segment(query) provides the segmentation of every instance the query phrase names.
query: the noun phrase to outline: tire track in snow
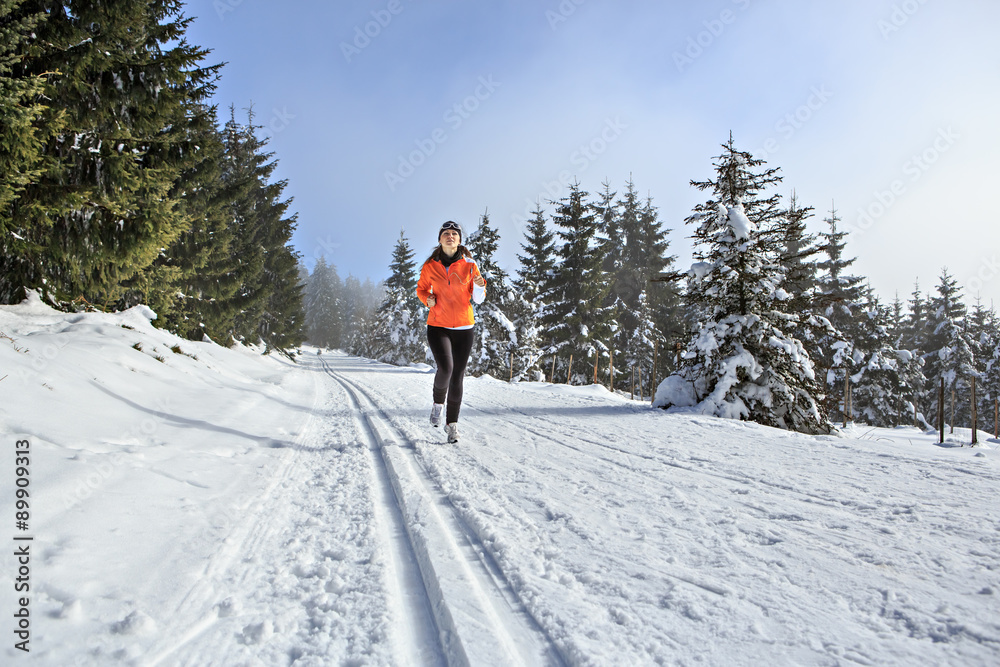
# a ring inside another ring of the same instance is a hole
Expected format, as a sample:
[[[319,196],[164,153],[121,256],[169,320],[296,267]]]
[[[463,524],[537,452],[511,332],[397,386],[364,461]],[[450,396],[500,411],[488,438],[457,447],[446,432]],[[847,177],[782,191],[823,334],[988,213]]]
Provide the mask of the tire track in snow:
[[[321,358],[323,370],[346,390],[363,418],[363,424],[377,444],[385,475],[391,483],[398,509],[405,518],[411,547],[417,555],[426,588],[431,598],[444,652],[450,665],[484,664],[495,665],[565,664],[554,643],[526,609],[486,548],[462,518],[446,494],[436,487],[413,453],[414,443],[391,423],[384,411],[365,389],[336,372]]]

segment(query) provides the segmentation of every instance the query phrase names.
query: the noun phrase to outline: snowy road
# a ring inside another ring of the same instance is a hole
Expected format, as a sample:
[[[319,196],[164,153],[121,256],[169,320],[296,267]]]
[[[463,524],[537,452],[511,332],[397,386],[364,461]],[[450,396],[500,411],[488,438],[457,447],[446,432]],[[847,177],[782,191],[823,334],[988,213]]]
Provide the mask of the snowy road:
[[[905,429],[895,442],[804,436],[709,418],[664,414],[597,389],[505,384],[487,379],[469,382],[463,425],[464,441],[456,447],[442,444],[443,436],[426,426],[428,374],[340,356],[326,356],[328,368],[364,398],[407,455],[406,466],[443,493],[500,581],[554,644],[561,659],[573,664],[676,663],[704,660],[711,664],[775,662],[779,664],[930,664],[952,661],[990,665],[1000,654],[1000,632],[996,623],[1000,530],[993,501],[1000,479],[993,454],[915,446],[908,440],[925,436]]]
[[[0,308],[0,330],[17,342],[1,346],[0,438],[32,442],[32,652],[26,656],[8,644],[0,648],[4,664],[77,665],[443,665],[447,664],[604,665],[1000,665],[1000,459],[995,440],[980,448],[940,447],[915,429],[850,428],[844,436],[813,437],[698,415],[668,414],[598,388],[468,378],[460,444],[445,445],[443,432],[427,424],[431,370],[393,367],[335,353],[302,355],[298,363],[178,339],[149,325],[141,313],[65,315],[36,304]],[[13,517],[13,479],[5,466],[0,488],[0,516]],[[12,604],[12,548],[0,560],[6,609]]]

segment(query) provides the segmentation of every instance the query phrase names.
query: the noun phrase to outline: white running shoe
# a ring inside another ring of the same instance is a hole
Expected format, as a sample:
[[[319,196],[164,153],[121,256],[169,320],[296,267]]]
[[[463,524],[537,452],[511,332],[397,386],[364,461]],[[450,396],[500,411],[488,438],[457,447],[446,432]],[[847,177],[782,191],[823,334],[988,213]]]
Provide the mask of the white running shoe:
[[[447,434],[447,438],[449,443],[454,443],[458,442],[459,437],[458,432],[457,423],[448,423],[445,428]]]
[[[444,408],[444,404],[433,404],[432,410],[430,416],[430,422],[434,427],[438,427],[440,425],[443,412]]]

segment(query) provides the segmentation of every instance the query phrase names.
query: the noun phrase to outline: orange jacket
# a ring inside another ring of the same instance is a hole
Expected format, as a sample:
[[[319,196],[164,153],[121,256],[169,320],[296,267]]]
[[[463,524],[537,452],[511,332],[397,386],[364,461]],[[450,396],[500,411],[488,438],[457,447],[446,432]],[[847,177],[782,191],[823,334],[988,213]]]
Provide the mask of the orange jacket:
[[[426,306],[429,295],[433,294],[437,302],[429,310],[427,325],[448,328],[468,327],[474,324],[474,317],[471,303],[474,285],[473,278],[481,275],[475,262],[467,257],[456,261],[446,268],[440,261],[430,260],[422,266],[416,292],[418,297]]]

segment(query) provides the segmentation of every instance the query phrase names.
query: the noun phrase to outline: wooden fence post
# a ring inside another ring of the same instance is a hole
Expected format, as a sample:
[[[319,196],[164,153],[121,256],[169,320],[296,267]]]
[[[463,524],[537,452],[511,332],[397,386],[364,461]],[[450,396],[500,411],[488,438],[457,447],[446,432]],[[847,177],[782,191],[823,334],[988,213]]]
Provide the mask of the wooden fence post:
[[[954,385],[951,394],[951,409],[950,430],[951,435],[954,433],[955,411],[955,390]]]
[[[550,374],[550,384],[554,383],[554,373],[556,360],[556,356],[554,353],[552,363]]]
[[[614,394],[614,376],[613,353],[613,348],[609,352],[609,372],[610,376],[609,383],[609,390]]]
[[[567,379],[566,383],[570,385],[571,373],[572,363],[573,359],[573,355],[571,354],[569,359],[569,363],[567,373]]]
[[[654,356],[650,388],[651,386],[651,406],[654,401],[655,397],[655,387],[657,376],[657,363],[658,345],[658,341],[654,341]]]
[[[594,373],[593,384],[597,384],[597,377],[599,357],[599,350],[595,354]]]
[[[848,415],[850,407],[849,404],[849,396],[850,386],[849,375],[845,372],[844,394],[843,399],[843,428],[846,428],[848,420]]]
[[[944,431],[944,379],[942,375],[940,380],[939,397],[939,405],[938,416],[940,436],[940,444],[943,444],[945,440]]]
[[[976,386],[976,379],[974,375],[972,378],[971,391],[971,410],[972,432],[972,436],[971,443],[973,446],[977,444],[977,430],[978,426],[977,421],[977,409]]]

